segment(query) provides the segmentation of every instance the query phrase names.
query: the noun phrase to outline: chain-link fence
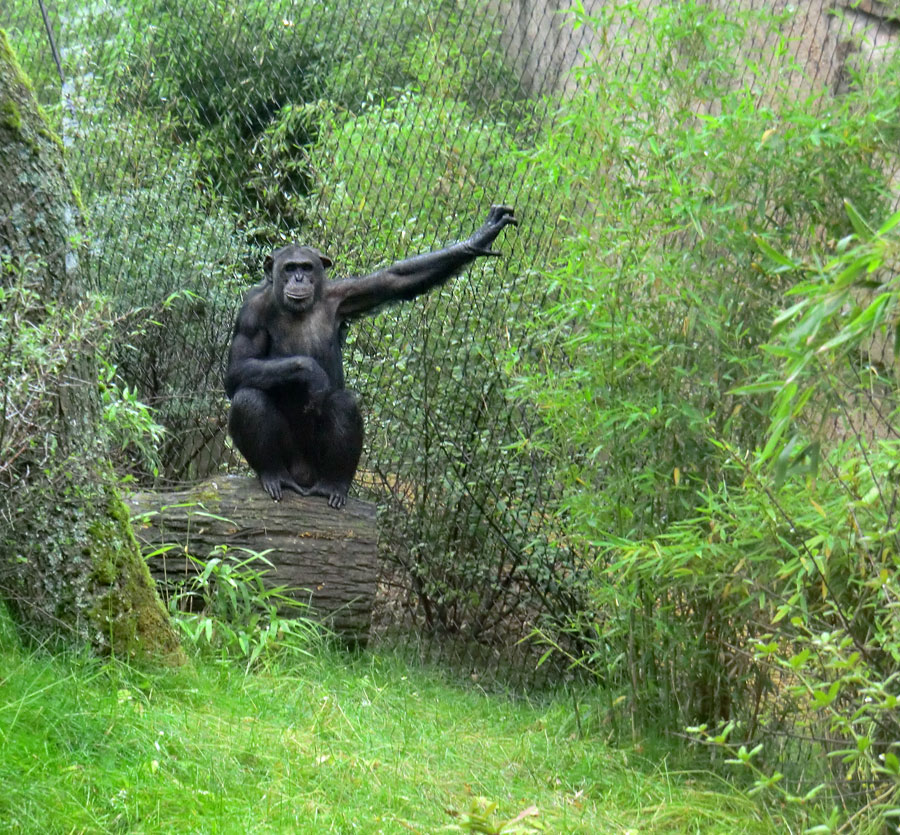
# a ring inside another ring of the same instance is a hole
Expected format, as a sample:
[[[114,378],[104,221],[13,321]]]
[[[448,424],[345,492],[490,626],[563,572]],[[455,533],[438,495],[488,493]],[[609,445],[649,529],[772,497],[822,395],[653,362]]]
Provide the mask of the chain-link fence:
[[[561,619],[579,604],[568,578],[583,568],[555,514],[557,482],[527,442],[539,415],[513,394],[506,364],[510,352],[540,350],[522,324],[541,315],[551,271],[573,214],[582,221],[596,211],[595,178],[573,179],[565,169],[538,185],[527,177],[534,138],[556,128],[560,101],[591,81],[574,72],[587,52],[636,77],[644,67],[639,33],[620,51],[613,33],[576,25],[557,2],[359,2],[104,0],[6,0],[0,20],[63,139],[91,226],[89,274],[96,289],[111,297],[121,335],[112,362],[167,429],[157,480],[182,484],[237,465],[226,439],[222,375],[234,314],[244,291],[259,278],[263,254],[291,239],[318,246],[335,261],[334,273],[351,276],[469,235],[496,201],[515,205],[520,224],[499,242],[505,257],[476,265],[445,290],[352,326],[345,351],[349,387],[363,394],[368,438],[356,491],[379,504],[385,572],[378,617],[380,629],[419,635],[424,650],[483,669],[525,651],[518,642],[545,619]],[[872,60],[895,27],[879,4],[723,2],[697,5],[748,25],[742,54],[735,56],[735,85],[742,83],[744,67],[793,76],[798,96],[822,89],[838,95],[848,82],[848,60],[860,47],[852,33],[867,26],[866,60]],[[145,479],[153,466],[125,449],[122,463]],[[594,138],[572,126],[567,139],[588,153]],[[651,8],[645,3],[623,4],[617,27],[629,27],[628,6]],[[751,22],[765,12],[767,26]],[[715,100],[697,105],[714,112]]]

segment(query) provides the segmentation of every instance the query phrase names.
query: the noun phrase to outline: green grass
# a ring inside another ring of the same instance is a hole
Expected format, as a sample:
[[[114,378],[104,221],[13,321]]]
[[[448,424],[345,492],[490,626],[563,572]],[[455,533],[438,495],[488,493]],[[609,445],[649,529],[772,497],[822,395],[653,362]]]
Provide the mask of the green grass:
[[[322,650],[314,659],[283,670],[245,674],[241,666],[196,660],[192,669],[147,673],[73,653],[60,656],[21,648],[5,619],[0,623],[0,830],[12,833],[435,833],[466,822],[465,815],[481,795],[499,804],[490,819],[496,823],[536,805],[539,815],[526,819],[556,833],[759,833],[779,831],[750,800],[705,773],[673,770],[665,753],[647,754],[608,746],[597,737],[577,738],[570,697],[538,701],[516,700],[450,684],[439,672],[412,668],[395,656]],[[586,725],[592,717],[587,703],[582,709]]]

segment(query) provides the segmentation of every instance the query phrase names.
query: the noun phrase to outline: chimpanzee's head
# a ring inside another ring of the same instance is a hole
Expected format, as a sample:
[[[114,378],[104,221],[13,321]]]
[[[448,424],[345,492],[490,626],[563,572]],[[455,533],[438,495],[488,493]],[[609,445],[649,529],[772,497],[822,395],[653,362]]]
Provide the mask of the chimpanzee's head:
[[[321,290],[325,277],[325,269],[332,266],[332,261],[314,248],[291,244],[280,249],[267,256],[264,263],[264,271],[272,286],[273,299],[278,306],[291,312],[301,313],[312,309],[321,295]]]

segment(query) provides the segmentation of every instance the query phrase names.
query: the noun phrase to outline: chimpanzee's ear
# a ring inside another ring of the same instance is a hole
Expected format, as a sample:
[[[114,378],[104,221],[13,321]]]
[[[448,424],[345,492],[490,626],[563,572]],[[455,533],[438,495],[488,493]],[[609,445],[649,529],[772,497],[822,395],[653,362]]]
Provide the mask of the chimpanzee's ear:
[[[322,253],[317,249],[310,248],[319,258],[322,263],[324,268],[328,269],[333,266],[333,261],[327,256]]]
[[[264,272],[266,276],[267,280],[272,280],[272,272],[274,263],[274,259],[272,254],[268,254],[265,258],[263,266]]]

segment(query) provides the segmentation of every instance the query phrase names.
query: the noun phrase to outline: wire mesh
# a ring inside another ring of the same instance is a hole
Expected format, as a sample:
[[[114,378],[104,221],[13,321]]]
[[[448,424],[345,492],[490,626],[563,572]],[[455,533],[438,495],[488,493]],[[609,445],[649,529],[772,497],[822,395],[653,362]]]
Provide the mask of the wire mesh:
[[[584,83],[572,71],[587,50],[635,77],[644,69],[640,48],[613,54],[602,34],[572,26],[560,3],[550,2],[271,2],[11,0],[0,16],[44,106],[55,116],[91,223],[89,277],[120,314],[118,352],[111,359],[167,429],[159,481],[182,484],[239,465],[226,441],[222,373],[235,311],[243,294],[258,278],[264,253],[293,238],[318,247],[333,257],[337,274],[354,275],[468,235],[493,201],[515,205],[521,225],[500,242],[505,258],[476,265],[446,290],[352,326],[345,354],[349,387],[361,392],[367,415],[367,442],[356,491],[378,502],[386,566],[377,624],[384,633],[413,635],[424,653],[478,668],[513,667],[530,653],[518,643],[544,617],[560,618],[579,603],[559,590],[553,578],[583,570],[554,512],[557,488],[538,455],[519,444],[539,419],[531,406],[512,397],[501,350],[529,338],[520,325],[545,303],[544,276],[552,267],[566,223],[554,191],[570,187],[562,171],[556,184],[522,190],[533,135],[554,123],[557,99]],[[832,2],[724,1],[714,5],[737,17],[762,9],[784,18],[780,29],[752,32],[744,62],[794,74],[798,97],[823,87],[839,92],[853,27],[870,25],[874,48],[890,36],[890,24],[849,8],[841,20],[829,14]],[[588,183],[575,204],[585,217],[597,210]],[[591,143],[591,137],[573,132],[571,142]],[[50,36],[60,48],[58,69]],[[630,25],[624,3],[620,26]]]

